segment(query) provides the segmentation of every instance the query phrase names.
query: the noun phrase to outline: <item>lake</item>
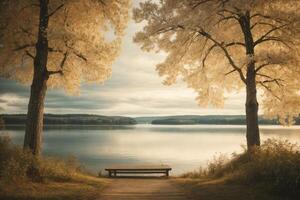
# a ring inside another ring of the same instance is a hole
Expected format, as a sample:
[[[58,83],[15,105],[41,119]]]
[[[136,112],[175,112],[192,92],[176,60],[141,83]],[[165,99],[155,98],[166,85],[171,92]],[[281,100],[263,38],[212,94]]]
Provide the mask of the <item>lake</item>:
[[[133,126],[80,126],[46,127],[44,133],[43,154],[65,157],[72,155],[76,156],[91,172],[96,173],[108,165],[114,164],[141,163],[170,164],[173,169],[170,175],[177,175],[181,173],[197,169],[201,166],[205,166],[208,160],[221,153],[230,154],[234,152],[242,152],[242,146],[246,144],[245,133],[245,126],[219,125],[137,125]],[[300,143],[300,126],[295,126],[286,128],[278,126],[261,126],[261,136],[262,142],[268,138],[276,138],[287,139],[291,141]],[[0,135],[9,134],[15,144],[23,144],[24,130],[21,128],[12,128],[2,131]]]

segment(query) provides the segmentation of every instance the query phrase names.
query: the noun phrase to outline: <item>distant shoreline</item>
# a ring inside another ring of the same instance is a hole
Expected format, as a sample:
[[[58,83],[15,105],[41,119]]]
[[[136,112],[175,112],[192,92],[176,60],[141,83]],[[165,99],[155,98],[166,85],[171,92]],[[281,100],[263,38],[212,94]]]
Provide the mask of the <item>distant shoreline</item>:
[[[245,115],[187,115],[165,116],[134,117],[116,116],[109,116],[86,114],[44,114],[44,123],[45,127],[54,126],[82,126],[125,126],[130,126],[138,124],[166,125],[246,125],[246,119]],[[6,126],[25,126],[26,120],[26,114],[2,114],[1,116],[4,120]],[[261,116],[259,118],[259,125],[280,125],[277,119],[266,119]],[[300,125],[300,117],[295,119],[296,123],[293,125]]]
[[[107,116],[95,115],[73,114],[66,114],[62,115],[54,114],[45,114],[44,117],[44,124],[45,126],[50,125],[60,126],[65,125],[97,125],[95,126],[104,125],[132,125],[137,124],[137,123],[134,118],[119,116]],[[2,114],[0,117],[2,117],[6,126],[11,125],[18,125],[25,126],[27,117],[26,114]]]

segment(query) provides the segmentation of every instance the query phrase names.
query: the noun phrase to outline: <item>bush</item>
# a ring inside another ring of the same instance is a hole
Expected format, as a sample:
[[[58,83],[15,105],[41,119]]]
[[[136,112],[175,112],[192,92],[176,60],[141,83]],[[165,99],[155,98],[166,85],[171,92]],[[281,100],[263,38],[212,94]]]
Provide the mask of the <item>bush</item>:
[[[208,167],[197,172],[189,173],[183,175],[184,177],[197,178],[201,177],[218,178],[225,177],[230,181],[248,184],[263,184],[278,192],[285,193],[287,192],[292,195],[300,195],[300,148],[298,144],[293,144],[286,140],[285,141],[273,139],[267,139],[261,146],[250,153],[246,151],[241,154],[233,154],[233,158],[227,159],[224,155],[209,162]]]
[[[17,182],[29,180],[29,179],[37,181],[48,180],[70,180],[76,176],[82,173],[82,169],[79,163],[73,156],[66,160],[50,157],[37,158],[28,151],[24,151],[20,146],[14,145],[11,142],[10,138],[6,136],[1,136],[0,139],[0,179],[11,182]],[[32,168],[37,172],[36,177],[32,177]]]
[[[33,163],[34,158],[33,157],[29,152],[25,152],[19,147],[13,146],[9,137],[6,136],[2,137],[4,136],[0,137],[0,153],[1,151],[0,158],[0,177],[5,180],[15,181],[18,180],[25,180],[27,177],[27,171],[31,163]]]

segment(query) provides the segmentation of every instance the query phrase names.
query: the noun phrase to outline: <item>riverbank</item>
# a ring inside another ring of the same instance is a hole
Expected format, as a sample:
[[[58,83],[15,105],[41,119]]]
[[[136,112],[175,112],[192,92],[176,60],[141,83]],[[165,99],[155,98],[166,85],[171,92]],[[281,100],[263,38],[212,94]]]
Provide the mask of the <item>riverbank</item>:
[[[154,194],[159,197],[158,191],[167,196],[175,190],[182,200],[185,196],[186,199],[225,200],[239,199],[244,200],[297,200],[300,194],[300,149],[299,145],[286,141],[271,139],[264,142],[260,148],[255,149],[251,154],[246,151],[229,158],[223,156],[217,157],[208,163],[207,168],[202,168],[198,170],[183,174],[182,176],[169,179],[159,178],[153,179],[139,178],[131,179],[131,187],[125,179],[109,179],[96,177],[88,173],[76,159],[72,157],[65,159],[45,156],[38,159],[28,152],[24,151],[20,146],[12,144],[9,137],[0,137],[0,200],[57,200],[68,199],[85,200],[100,199],[101,195],[106,194],[103,189],[106,187],[109,191],[116,191],[116,195],[112,199],[117,195],[129,194],[133,190],[138,195],[152,196],[152,194],[143,194],[152,183]],[[126,185],[126,188],[122,187],[119,192],[119,185]],[[172,184],[176,185],[182,188],[177,189],[172,186]],[[174,194],[174,199],[178,198]]]
[[[24,151],[20,146],[12,144],[9,137],[2,136],[0,140],[0,200],[63,200],[68,199],[85,200],[94,199],[98,197],[105,186],[109,181],[95,176],[88,173],[75,157],[70,157],[66,159],[45,156],[41,157],[34,157],[31,153]]]
[[[239,199],[248,200],[256,199],[267,200],[295,200],[299,199],[300,193],[300,146],[296,143],[292,143],[286,140],[267,139],[261,146],[251,150],[251,152],[246,151],[239,154],[233,154],[230,159],[224,155],[219,156],[208,162],[207,167],[191,172],[183,174],[180,179],[175,179],[184,189],[196,199],[215,200]]]

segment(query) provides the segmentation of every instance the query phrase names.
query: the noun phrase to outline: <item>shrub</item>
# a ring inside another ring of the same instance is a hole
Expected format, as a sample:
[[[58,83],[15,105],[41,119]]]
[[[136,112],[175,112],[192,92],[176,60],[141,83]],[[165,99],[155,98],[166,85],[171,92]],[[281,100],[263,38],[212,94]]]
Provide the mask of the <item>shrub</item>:
[[[3,180],[14,182],[26,181],[30,178],[36,181],[49,180],[70,180],[79,174],[82,174],[82,168],[76,158],[71,157],[66,160],[61,159],[52,157],[42,157],[38,158],[32,155],[29,151],[25,151],[19,146],[12,144],[10,138],[7,136],[0,136],[0,178]],[[37,171],[37,177],[32,177],[31,173],[29,178],[29,172],[33,169]]]
[[[233,154],[233,156],[230,160],[222,155],[218,158],[216,158],[208,163],[208,167],[197,172],[184,174],[183,177],[197,178],[201,177],[218,178],[225,177],[230,181],[248,184],[263,184],[278,192],[285,193],[288,191],[290,195],[300,195],[300,149],[299,145],[290,142],[286,140],[267,139],[261,146],[250,153],[246,151],[240,154]]]
[[[20,147],[14,146],[11,143],[10,137],[4,136],[0,137],[0,153],[1,151],[0,158],[0,177],[5,180],[9,180],[13,181],[20,180],[25,180],[27,177],[27,171],[30,164],[33,163],[33,156],[29,152],[23,151]]]

